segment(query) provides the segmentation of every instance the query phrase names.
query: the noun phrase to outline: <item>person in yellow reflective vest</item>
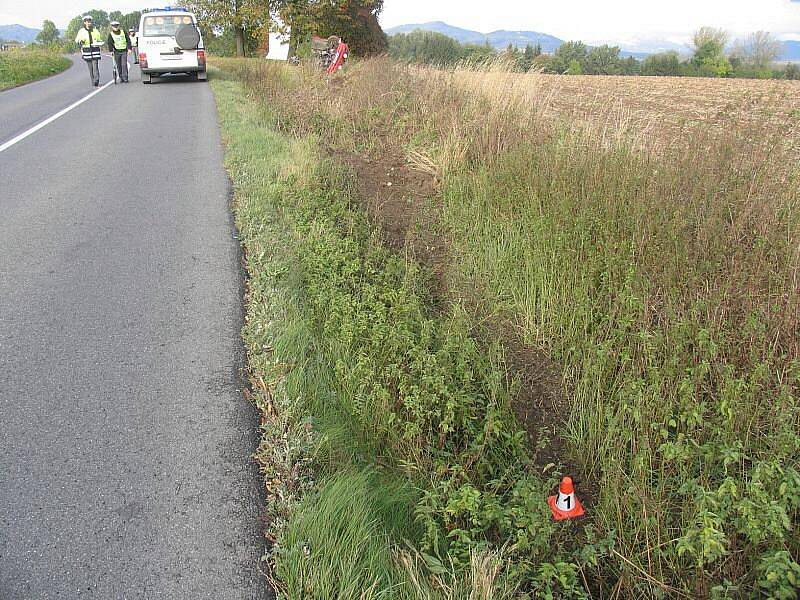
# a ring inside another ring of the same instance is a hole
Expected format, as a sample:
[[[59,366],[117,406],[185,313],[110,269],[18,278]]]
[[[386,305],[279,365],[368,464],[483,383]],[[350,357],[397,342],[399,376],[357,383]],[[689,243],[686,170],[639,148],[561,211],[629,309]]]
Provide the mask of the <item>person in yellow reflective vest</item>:
[[[127,58],[128,52],[132,47],[131,40],[127,31],[121,29],[119,21],[113,21],[109,24],[111,28],[107,40],[107,44],[112,53],[121,80],[124,84],[128,82],[128,65]]]
[[[104,42],[101,34],[98,30],[94,28],[92,15],[85,15],[83,18],[83,27],[78,31],[74,42],[79,45],[81,49],[82,58],[86,61],[92,83],[95,87],[99,86],[99,62],[101,58],[101,48]]]
[[[134,28],[130,28],[128,31],[132,46],[132,50],[134,57],[134,63],[139,65],[138,50],[138,37]]]

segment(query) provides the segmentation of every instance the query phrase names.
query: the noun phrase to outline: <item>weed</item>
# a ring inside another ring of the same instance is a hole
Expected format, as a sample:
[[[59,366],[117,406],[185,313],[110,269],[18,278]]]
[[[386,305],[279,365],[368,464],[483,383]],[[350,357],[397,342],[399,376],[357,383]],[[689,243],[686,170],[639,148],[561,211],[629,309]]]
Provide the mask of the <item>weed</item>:
[[[20,85],[56,74],[68,68],[71,64],[68,59],[54,52],[39,50],[23,49],[25,50],[12,51],[0,53],[0,90]]]
[[[791,597],[798,567],[798,524],[800,311],[797,126],[770,107],[785,100],[773,83],[747,82],[765,93],[745,94],[727,106],[714,105],[709,91],[684,113],[663,111],[659,118],[672,125],[659,132],[625,112],[636,103],[573,104],[567,112],[543,76],[407,68],[382,59],[353,65],[348,74],[331,84],[301,69],[236,62],[228,66],[265,107],[266,123],[285,134],[376,157],[400,147],[417,164],[440,178],[441,206],[434,225],[447,231],[450,308],[434,318],[422,303],[415,266],[381,248],[380,237],[353,207],[352,184],[342,173],[308,175],[285,198],[291,216],[308,316],[322,355],[333,368],[336,395],[352,419],[367,455],[378,455],[422,491],[414,512],[422,531],[417,542],[429,575],[452,568],[465,574],[479,552],[501,553],[508,566],[502,571],[522,592],[572,596],[580,590],[631,597],[717,597],[763,593]],[[498,314],[559,366],[571,401],[563,416],[566,458],[599,483],[600,494],[589,510],[596,540],[554,527],[540,503],[551,483],[534,475],[522,435],[510,416],[511,397],[499,346],[492,352],[477,346],[471,334],[476,323]],[[590,85],[626,85],[618,78]]]

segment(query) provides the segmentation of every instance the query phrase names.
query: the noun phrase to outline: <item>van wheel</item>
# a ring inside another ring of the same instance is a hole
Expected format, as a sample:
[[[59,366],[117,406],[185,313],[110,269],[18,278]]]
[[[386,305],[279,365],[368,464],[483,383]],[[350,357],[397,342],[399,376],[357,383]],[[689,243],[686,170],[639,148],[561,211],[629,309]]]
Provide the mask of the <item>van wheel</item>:
[[[144,74],[144,72],[141,76],[142,83],[145,84],[150,84],[151,82],[151,75],[149,74]]]
[[[197,72],[197,79],[200,81],[207,81],[208,79],[208,75],[207,71]]]

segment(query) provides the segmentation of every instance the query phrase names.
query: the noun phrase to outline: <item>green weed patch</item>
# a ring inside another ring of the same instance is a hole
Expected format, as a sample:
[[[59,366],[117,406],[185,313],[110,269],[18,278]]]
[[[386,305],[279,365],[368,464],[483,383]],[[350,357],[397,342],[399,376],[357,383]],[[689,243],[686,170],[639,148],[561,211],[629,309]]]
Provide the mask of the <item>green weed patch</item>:
[[[24,84],[56,74],[64,70],[70,66],[71,62],[65,57],[53,52],[41,50],[25,50],[0,52],[0,90]]]
[[[348,175],[333,168],[308,141],[287,139],[274,131],[274,115],[245,96],[237,84],[219,79],[214,83],[227,149],[226,162],[234,183],[236,217],[246,251],[249,276],[247,320],[244,332],[256,400],[265,415],[264,436],[259,455],[270,495],[275,569],[280,589],[291,597],[418,597],[465,598],[475,586],[485,586],[490,598],[541,592],[581,595],[580,571],[596,567],[604,545],[589,545],[573,556],[558,531],[576,533],[571,524],[555,527],[544,500],[555,481],[537,476],[526,443],[509,410],[509,393],[499,349],[481,349],[471,337],[468,320],[457,306],[448,314],[435,314],[424,304],[426,279],[415,264],[384,249],[379,233],[356,207]]]

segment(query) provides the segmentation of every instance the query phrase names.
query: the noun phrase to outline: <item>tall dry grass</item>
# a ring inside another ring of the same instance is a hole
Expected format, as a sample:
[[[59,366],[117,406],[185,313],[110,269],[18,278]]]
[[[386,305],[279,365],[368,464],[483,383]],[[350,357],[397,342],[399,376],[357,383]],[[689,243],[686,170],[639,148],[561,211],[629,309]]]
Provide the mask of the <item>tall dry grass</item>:
[[[800,187],[797,88],[793,83],[675,80],[654,82],[645,78],[564,78],[459,69],[442,71],[401,66],[382,59],[354,64],[344,77],[328,81],[312,71],[252,63],[229,65],[277,116],[277,125],[289,134],[313,136],[326,146],[380,157],[401,151],[412,165],[440,179],[441,209],[436,221],[444,226],[453,262],[448,275],[453,302],[462,303],[458,290],[468,291],[476,319],[498,314],[518,328],[528,344],[541,349],[561,367],[570,405],[563,417],[570,459],[599,482],[600,495],[589,509],[593,525],[617,537],[611,557],[585,572],[589,589],[604,595],[700,597],[763,593],[790,598],[799,576],[800,414],[798,407],[800,318]]]

